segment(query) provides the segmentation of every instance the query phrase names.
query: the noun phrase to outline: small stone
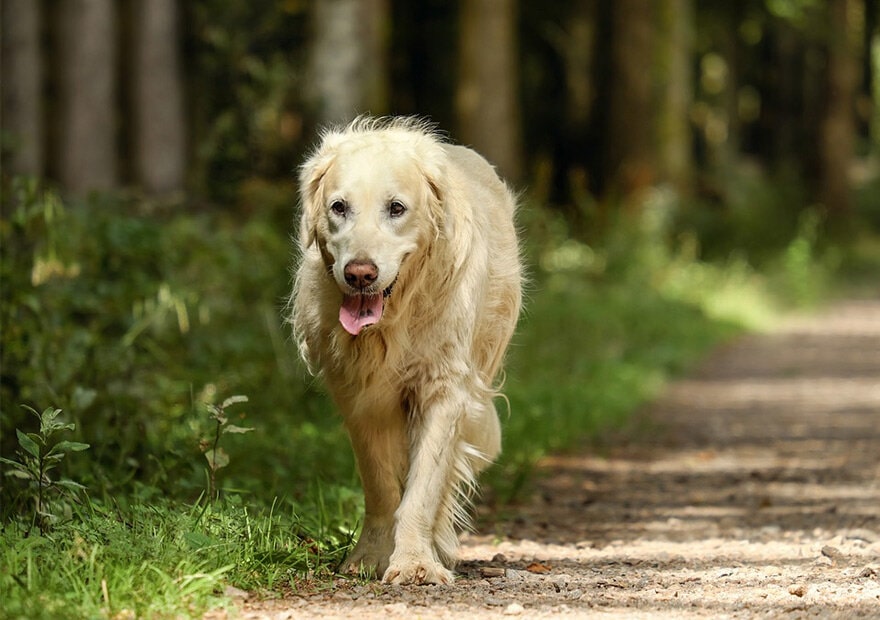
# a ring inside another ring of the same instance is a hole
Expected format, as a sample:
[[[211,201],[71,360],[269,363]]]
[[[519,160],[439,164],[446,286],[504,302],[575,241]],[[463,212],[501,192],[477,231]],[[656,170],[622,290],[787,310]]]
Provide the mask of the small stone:
[[[386,613],[393,614],[403,614],[407,613],[408,609],[408,604],[401,602],[396,603],[392,603],[384,605],[384,609]]]
[[[789,588],[789,594],[796,596],[801,598],[805,596],[806,592],[806,587],[803,585],[794,585]]]
[[[504,611],[504,615],[520,615],[526,610],[520,603],[515,602],[510,604],[506,607]]]
[[[836,563],[844,558],[844,554],[838,549],[834,547],[829,545],[824,545],[821,550],[821,554]]]
[[[506,569],[499,567],[480,567],[480,575],[484,578],[494,578],[505,577]]]

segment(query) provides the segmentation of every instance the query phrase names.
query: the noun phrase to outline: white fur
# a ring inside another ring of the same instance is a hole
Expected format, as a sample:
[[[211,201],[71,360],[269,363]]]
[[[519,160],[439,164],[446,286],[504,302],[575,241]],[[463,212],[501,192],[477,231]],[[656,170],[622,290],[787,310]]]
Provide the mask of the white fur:
[[[521,268],[514,223],[515,197],[483,158],[468,148],[443,143],[427,124],[413,119],[360,119],[344,128],[328,130],[300,172],[302,207],[299,241],[301,255],[291,300],[295,339],[311,370],[321,373],[343,417],[356,457],[365,495],[366,512],[362,534],[344,567],[350,572],[373,572],[389,583],[451,583],[458,544],[456,529],[468,524],[468,502],[478,475],[500,452],[500,426],[493,402],[503,356],[516,324],[521,304]],[[351,259],[372,260],[378,268],[377,292],[394,285],[380,321],[352,337],[339,323],[339,310],[344,293],[351,294],[342,271]],[[407,206],[402,217],[388,216],[392,200]],[[342,218],[329,207],[341,199],[350,211]]]

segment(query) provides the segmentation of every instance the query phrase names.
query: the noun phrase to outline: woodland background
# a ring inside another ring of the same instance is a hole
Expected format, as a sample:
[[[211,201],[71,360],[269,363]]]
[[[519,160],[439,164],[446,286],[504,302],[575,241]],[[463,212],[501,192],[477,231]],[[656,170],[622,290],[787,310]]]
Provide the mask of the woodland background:
[[[566,0],[530,1],[258,0],[252,2],[149,0],[3,0],[3,120],[6,172],[46,176],[73,193],[136,186],[151,195],[177,191],[228,207],[248,202],[246,191],[261,180],[292,183],[292,170],[314,140],[316,124],[342,122],[358,113],[427,115],[458,141],[482,150],[508,178],[532,189],[541,201],[570,207],[666,182],[680,193],[710,197],[722,203],[737,173],[784,174],[804,183],[814,198],[836,214],[852,211],[851,183],[873,175],[879,121],[876,108],[878,7],[874,0]]]
[[[761,328],[781,312],[819,304],[843,284],[876,297],[880,271],[880,14],[877,0],[241,0],[2,0],[0,279],[0,584],[8,617],[197,615],[218,603],[226,584],[273,596],[326,577],[355,538],[362,507],[354,464],[337,416],[323,391],[299,364],[284,320],[297,198],[296,171],[324,124],[344,123],[358,114],[414,114],[429,118],[453,140],[481,151],[522,193],[519,223],[530,280],[526,307],[509,355],[505,387],[510,413],[499,400],[506,444],[500,463],[488,473],[481,505],[498,512],[515,502],[541,456],[557,450],[596,449],[646,431],[631,414],[672,376],[687,370],[707,349],[745,329]]]

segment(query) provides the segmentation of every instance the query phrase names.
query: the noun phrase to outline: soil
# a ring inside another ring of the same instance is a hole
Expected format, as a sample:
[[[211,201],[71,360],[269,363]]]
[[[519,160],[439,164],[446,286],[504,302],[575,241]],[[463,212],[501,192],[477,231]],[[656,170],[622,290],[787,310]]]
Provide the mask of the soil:
[[[752,617],[819,618],[880,617],[880,299],[842,302],[816,317],[791,319],[769,333],[745,336],[715,352],[694,374],[670,385],[662,396],[638,415],[646,432],[601,456],[589,453],[545,458],[529,499],[499,512],[484,504],[478,510],[478,532],[463,536],[457,578],[451,586],[390,586],[339,579],[319,590],[307,589],[278,600],[253,600],[240,593],[237,616],[248,619],[351,618],[500,618],[505,617],[748,618]]]

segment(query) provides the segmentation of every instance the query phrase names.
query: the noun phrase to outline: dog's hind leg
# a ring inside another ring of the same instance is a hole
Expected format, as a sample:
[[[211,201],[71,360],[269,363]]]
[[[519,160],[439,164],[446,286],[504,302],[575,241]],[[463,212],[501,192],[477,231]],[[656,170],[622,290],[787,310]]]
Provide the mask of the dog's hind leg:
[[[488,390],[480,390],[479,396],[474,397],[472,405],[468,409],[463,428],[463,439],[471,448],[467,450],[474,474],[478,474],[489,466],[501,452],[501,427],[491,394]]]
[[[462,436],[456,443],[452,477],[442,495],[442,500],[434,529],[434,544],[441,561],[449,567],[455,564],[458,545],[458,531],[470,529],[473,496],[477,491],[477,475],[489,466],[501,451],[501,427],[489,392],[478,390],[480,395],[474,395],[463,419]]]

